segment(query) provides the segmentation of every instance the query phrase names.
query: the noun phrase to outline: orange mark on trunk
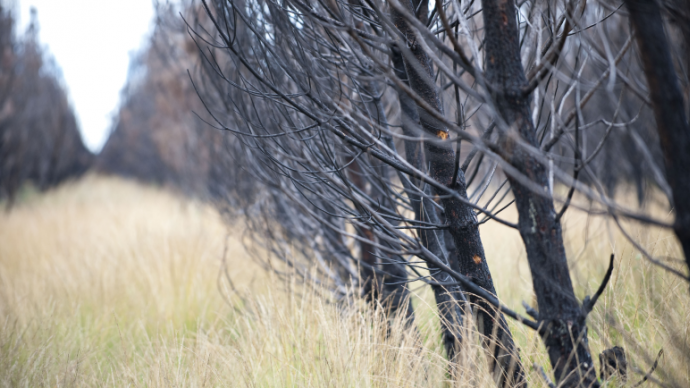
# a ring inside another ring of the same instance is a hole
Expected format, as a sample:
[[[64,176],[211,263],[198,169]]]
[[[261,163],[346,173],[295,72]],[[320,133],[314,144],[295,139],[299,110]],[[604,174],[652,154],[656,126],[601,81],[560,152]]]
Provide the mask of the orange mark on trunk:
[[[482,261],[481,257],[477,255],[476,254],[473,258],[474,263],[476,264],[480,264]]]
[[[448,133],[444,131],[441,130],[437,132],[437,135],[440,139],[445,140],[448,138]]]

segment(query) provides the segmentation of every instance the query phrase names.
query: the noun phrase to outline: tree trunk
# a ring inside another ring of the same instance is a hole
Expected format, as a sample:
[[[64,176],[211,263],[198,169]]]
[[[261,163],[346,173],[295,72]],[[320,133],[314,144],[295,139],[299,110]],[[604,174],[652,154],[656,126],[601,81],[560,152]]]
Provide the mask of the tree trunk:
[[[408,324],[414,320],[414,314],[409,295],[409,290],[406,283],[408,276],[406,268],[399,257],[389,257],[384,254],[378,254],[373,242],[377,240],[372,230],[362,227],[357,227],[357,234],[363,240],[359,241],[360,253],[360,273],[363,298],[370,303],[379,303],[392,316],[403,310]],[[357,188],[370,196],[371,191],[365,181],[359,161],[353,161],[348,168],[348,174],[350,179]]]
[[[682,51],[684,66],[686,81],[690,76],[690,3],[686,0],[663,0],[662,3],[666,9],[666,14],[671,22],[679,29],[682,36]],[[690,112],[690,105],[688,101],[690,98],[690,85],[686,82],[681,87],[684,95],[685,103],[685,109],[686,119]],[[683,73],[679,76],[683,80]]]
[[[523,174],[545,190],[542,196],[523,186],[513,177],[509,177],[519,216],[519,230],[525,245],[538,304],[539,318],[543,326],[542,334],[557,381],[564,387],[589,387],[598,385],[587,341],[586,315],[574,294],[565,254],[560,223],[557,219],[552,199],[547,197],[548,181],[546,168],[516,142],[516,137],[537,148],[536,131],[531,119],[529,96],[522,93],[527,84],[521,62],[514,0],[482,0],[485,31],[486,79],[492,94],[492,98],[499,117],[499,140],[504,158]]]
[[[472,208],[459,200],[439,192],[443,196],[442,204],[449,229],[457,254],[448,257],[451,267],[471,278],[480,286],[495,295],[495,291],[480,238],[477,219]],[[513,339],[502,314],[497,312],[483,301],[471,296],[478,305],[478,318],[482,323],[482,334],[486,337],[485,344],[491,356],[491,365],[493,374],[499,387],[526,386],[524,374]],[[430,176],[467,199],[464,173],[459,169],[455,183],[453,180],[455,169],[455,155],[449,142],[436,142],[440,140],[446,140],[449,136],[447,128],[429,112],[418,106],[421,125],[427,136],[431,135],[430,141],[425,141],[425,153]],[[430,59],[424,50],[416,41],[416,36],[403,16],[393,11],[393,21],[406,40],[413,58],[403,57],[407,76],[411,89],[438,112],[443,113],[443,107],[433,81],[433,67]],[[411,0],[402,0],[401,3],[410,14],[415,14],[415,8]],[[498,317],[498,328],[494,328]],[[423,9],[419,14],[426,15]]]
[[[433,282],[432,287],[441,320],[444,347],[451,362],[455,361],[462,339],[463,314],[462,309],[462,291],[459,286],[444,286],[440,285],[455,283],[452,277],[432,264],[427,264]],[[415,214],[415,219],[439,225],[440,220],[430,199],[430,191],[427,187],[424,198],[419,193],[421,180],[413,178],[409,180],[401,174],[401,179]],[[412,98],[399,89],[398,94],[401,112],[403,134],[411,138],[420,136],[419,129],[419,117],[416,106]],[[421,242],[428,250],[441,259],[447,259],[447,252],[441,231],[422,229],[419,233]],[[420,141],[405,140],[405,148],[406,160],[414,167],[421,170],[423,165],[422,148]],[[396,74],[402,81],[407,82],[407,77],[402,56],[399,50],[393,46],[392,51],[392,60]],[[391,140],[390,146],[395,147]]]
[[[631,23],[634,29],[644,71],[646,76],[657,125],[657,129],[664,158],[667,181],[671,187],[675,212],[674,230],[682,246],[688,268],[690,269],[690,202],[686,199],[690,190],[690,128],[686,120],[684,102],[673,63],[658,4],[653,0],[625,0]]]
[[[359,254],[360,264],[359,262],[360,278],[362,295],[366,301],[372,302],[378,299],[380,293],[376,291],[380,288],[381,281],[380,277],[376,271],[377,261],[373,246],[374,236],[372,231],[363,227],[356,227],[357,236],[361,238],[358,244],[360,250]],[[364,180],[363,172],[357,160],[351,163],[348,168],[348,173],[350,181],[360,190],[366,193],[366,184]]]
[[[412,323],[414,315],[407,282],[408,278],[407,270],[402,257],[394,255],[382,254],[366,254],[362,251],[362,258],[375,262],[378,255],[378,268],[381,274],[367,273],[373,279],[369,284],[365,283],[365,292],[372,293],[392,316],[403,310],[408,324]],[[359,176],[354,182],[358,188],[377,201],[381,207],[391,214],[396,212],[395,205],[385,191],[385,186],[390,186],[390,179],[388,166],[372,161],[371,166],[380,182],[371,179],[368,186],[362,180],[363,171],[357,161],[350,167],[356,169]],[[361,84],[363,104],[371,120],[377,125],[383,127],[388,126],[384,108],[379,97],[379,90],[374,81],[366,81]],[[395,251],[401,250],[399,246],[393,246],[387,242],[380,242]],[[372,244],[360,244],[361,248],[373,249]],[[392,138],[385,132],[382,136],[392,144]],[[367,229],[369,241],[374,241],[373,233]],[[369,126],[369,122],[363,121],[362,126]],[[372,284],[377,289],[371,289]],[[374,131],[373,125],[370,130]]]

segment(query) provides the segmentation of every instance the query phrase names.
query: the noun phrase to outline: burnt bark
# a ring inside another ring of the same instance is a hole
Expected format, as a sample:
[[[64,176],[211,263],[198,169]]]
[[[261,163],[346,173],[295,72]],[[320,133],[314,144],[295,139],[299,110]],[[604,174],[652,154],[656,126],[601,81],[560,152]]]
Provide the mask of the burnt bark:
[[[655,0],[624,0],[629,12],[630,21],[633,26],[649,90],[655,116],[660,143],[663,152],[667,180],[671,188],[673,197],[672,202],[675,209],[674,231],[682,246],[687,266],[690,270],[690,202],[686,199],[690,190],[690,130],[685,113],[684,99],[674,67],[659,7]],[[686,31],[689,26],[684,26]]]
[[[690,98],[690,85],[688,85],[688,78],[690,78],[690,2],[683,0],[662,0],[661,4],[665,7],[666,11],[665,16],[667,16],[670,22],[676,26],[682,37],[682,54],[683,68],[686,81],[681,85],[681,89],[684,95],[685,101],[685,111],[686,115],[690,114],[690,105],[687,103]],[[682,72],[679,77],[683,78]]]
[[[365,291],[374,292],[385,308],[393,315],[404,309],[408,324],[411,324],[414,318],[414,312],[407,283],[408,276],[403,257],[383,254],[375,255],[371,253],[365,257],[369,261],[378,259],[381,274],[368,274],[373,277],[367,288],[365,282]],[[385,165],[372,160],[370,164],[375,176],[370,176],[369,185],[364,184],[361,180],[361,166],[357,163],[352,167],[358,169],[360,176],[359,181],[355,182],[361,190],[376,201],[388,214],[395,214],[395,205],[386,194],[381,186],[390,186],[390,169]],[[374,81],[365,81],[361,85],[363,104],[371,121],[380,127],[387,127],[388,123],[378,88]],[[384,131],[381,136],[389,146],[394,149],[393,139]],[[400,251],[400,246],[391,246],[390,242],[380,242],[396,251]],[[363,243],[362,248],[372,249],[371,244]],[[377,286],[378,290],[371,290],[372,285]],[[367,239],[372,242],[373,234]],[[369,123],[363,122],[364,127]],[[397,225],[397,220],[392,222]],[[372,133],[376,130],[372,127]]]
[[[454,254],[448,256],[449,263],[452,268],[473,279],[476,284],[495,295],[495,291],[479,234],[478,222],[473,210],[468,204],[444,192],[435,192],[440,196],[445,218],[454,248]],[[496,311],[480,298],[469,295],[476,304],[478,319],[482,324],[480,328],[485,338],[484,342],[490,355],[492,372],[499,387],[525,386],[526,382],[516,346],[502,314]],[[424,143],[425,154],[430,176],[461,196],[467,198],[464,173],[460,169],[454,182],[455,166],[455,154],[448,139],[449,133],[445,125],[422,107],[417,106],[421,125],[427,138]],[[410,52],[410,57],[403,55],[406,73],[411,89],[422,99],[439,113],[443,113],[443,106],[433,81],[433,69],[431,60],[416,39],[415,33],[402,15],[393,9],[392,15],[394,23],[405,39]],[[415,14],[415,5],[409,0],[402,0],[401,3],[410,14]],[[423,9],[419,14],[426,15]]]
[[[374,237],[372,231],[363,227],[357,227],[356,232],[360,239],[359,244],[359,257],[360,261],[359,266],[361,288],[362,295],[366,301],[371,302],[379,298],[376,291],[381,282],[377,273],[375,270],[377,262],[373,244]],[[366,184],[363,178],[363,172],[358,161],[354,160],[349,166],[348,171],[349,178],[353,185],[364,192],[366,192]]]
[[[456,282],[451,276],[432,264],[428,264],[432,281],[431,285],[440,316],[444,347],[450,361],[455,361],[462,339],[463,312],[461,306],[463,302],[462,290],[456,285],[448,285]],[[420,180],[413,177],[409,179],[402,173],[400,177],[415,214],[415,219],[435,224],[441,224],[434,205],[429,198],[431,191],[427,188],[423,197],[421,193]],[[419,115],[415,104],[411,97],[398,89],[398,94],[401,112],[403,134],[411,138],[419,137]],[[447,253],[441,231],[422,229],[419,233],[421,242],[428,250],[441,259],[447,259]],[[420,141],[405,140],[404,144],[406,160],[416,168],[421,170],[423,163],[422,146]],[[396,76],[407,83],[407,76],[402,55],[396,47],[392,47],[392,60]],[[390,146],[395,147],[391,140]]]
[[[362,295],[367,302],[378,303],[392,316],[404,311],[408,324],[413,321],[414,314],[406,282],[408,277],[406,269],[400,257],[389,257],[377,253],[377,250],[373,243],[377,240],[371,229],[361,226],[356,230],[359,237],[360,259],[360,272]],[[363,177],[364,173],[358,160],[354,160],[350,165],[348,169],[349,178],[358,189],[369,196],[371,195],[371,185],[367,185]]]
[[[519,39],[514,0],[482,0],[485,29],[485,77],[498,115],[499,143],[503,158],[528,178],[544,189],[544,193],[536,193],[521,184],[513,177],[509,177],[519,216],[518,227],[525,246],[538,304],[542,338],[547,348],[557,381],[563,387],[586,387],[599,386],[593,366],[587,340],[586,315],[575,296],[568,268],[562,237],[561,225],[557,219],[552,199],[548,195],[548,179],[546,167],[522,146],[522,141],[538,149],[535,127],[531,118],[529,95],[525,94],[527,82],[520,58]]]

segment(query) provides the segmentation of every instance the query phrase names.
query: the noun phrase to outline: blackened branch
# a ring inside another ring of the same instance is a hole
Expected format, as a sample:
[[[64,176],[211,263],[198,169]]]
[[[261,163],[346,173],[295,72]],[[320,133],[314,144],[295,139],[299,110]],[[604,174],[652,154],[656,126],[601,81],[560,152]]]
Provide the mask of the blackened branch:
[[[534,365],[533,363],[533,369],[537,371],[541,378],[542,378],[549,388],[556,388],[556,385],[550,379],[543,369],[543,367],[535,363]]]
[[[631,387],[635,388],[639,386],[643,383],[648,380],[651,375],[656,369],[658,367],[658,363],[660,359],[664,352],[663,351],[663,347],[659,352],[652,367],[649,372],[645,375],[641,381],[640,381]]]
[[[585,314],[589,314],[593,309],[598,299],[601,295],[605,289],[610,279],[614,266],[614,254],[611,254],[609,266],[604,278],[599,288],[591,299],[588,295],[583,302],[583,307]]]

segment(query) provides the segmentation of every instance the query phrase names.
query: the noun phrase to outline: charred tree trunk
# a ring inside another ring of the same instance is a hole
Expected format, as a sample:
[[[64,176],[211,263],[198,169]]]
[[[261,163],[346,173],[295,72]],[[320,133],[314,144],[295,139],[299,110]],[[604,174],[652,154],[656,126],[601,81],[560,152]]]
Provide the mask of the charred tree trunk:
[[[374,233],[369,229],[360,226],[357,231],[358,235],[363,239],[360,243],[360,256],[361,260],[360,271],[363,295],[368,302],[378,301],[391,316],[404,312],[407,324],[411,324],[414,318],[414,314],[407,283],[408,275],[403,257],[378,253],[373,243],[376,239]],[[384,211],[391,214],[395,213],[394,205],[383,191],[382,185],[390,185],[389,171],[387,167],[373,160],[370,164],[370,171],[365,172],[357,159],[348,168],[351,181],[362,192],[368,197],[375,199]],[[371,81],[366,81],[361,85],[362,91],[363,104],[371,120],[378,126],[386,126],[387,122],[384,110],[379,97],[378,87]],[[379,242],[394,250],[400,249],[392,245],[386,242]],[[370,126],[366,120],[361,120],[361,126]],[[375,127],[371,126],[372,132]],[[367,156],[361,155],[362,159]]]
[[[661,147],[663,151],[667,179],[672,191],[675,214],[674,230],[683,248],[687,265],[690,270],[690,202],[686,199],[690,190],[690,130],[684,110],[684,100],[673,64],[660,10],[655,0],[624,0],[630,15],[630,20],[634,30],[653,105]]]
[[[438,192],[442,199],[446,220],[457,254],[448,258],[452,268],[473,279],[475,283],[495,295],[495,291],[480,238],[477,219],[472,208],[458,199]],[[471,295],[471,297],[477,304],[477,314],[482,323],[482,333],[486,338],[485,344],[491,356],[491,368],[499,386],[503,387],[522,386],[526,385],[524,374],[516,346],[502,314],[497,312],[484,301]],[[428,139],[425,143],[425,154],[430,176],[461,196],[467,198],[464,173],[460,169],[457,173],[457,179],[453,180],[455,172],[455,155],[450,142],[442,142],[449,137],[448,129],[429,112],[418,106],[420,122]],[[411,89],[439,113],[443,113],[443,107],[433,81],[433,67],[430,59],[422,47],[417,43],[415,34],[403,16],[393,10],[393,21],[406,40],[413,59],[403,55],[406,72]],[[410,14],[426,15],[425,9],[415,13],[415,5],[409,0],[402,0],[401,3]]]
[[[361,238],[359,242],[360,254],[360,274],[363,298],[370,303],[379,303],[392,316],[404,309],[405,315],[410,324],[413,319],[413,310],[406,282],[407,278],[407,272],[401,258],[391,258],[384,255],[377,255],[377,250],[374,245],[375,237],[373,231],[364,227],[357,227],[357,234]],[[370,185],[367,185],[364,179],[364,173],[358,161],[353,161],[348,168],[348,174],[350,179],[357,188],[368,195],[371,195]]]
[[[374,247],[372,243],[374,238],[373,234],[370,230],[363,227],[357,227],[356,232],[360,239],[359,244],[359,257],[360,261],[359,266],[360,278],[362,295],[366,301],[370,302],[378,298],[376,291],[381,282],[375,269],[377,262],[374,252]],[[360,190],[366,192],[366,185],[363,178],[363,173],[358,161],[353,161],[348,168],[348,173],[350,181]]]
[[[557,219],[552,199],[548,195],[548,180],[546,168],[520,144],[519,139],[534,147],[538,147],[535,128],[531,119],[529,95],[524,93],[527,82],[521,62],[514,0],[482,0],[485,29],[486,80],[498,115],[500,148],[503,152],[502,157],[528,178],[544,189],[544,193],[536,193],[520,184],[514,177],[509,177],[519,216],[519,230],[525,245],[537,299],[543,337],[557,381],[564,387],[590,387],[599,385],[594,371],[587,340],[586,315],[574,293],[565,254],[560,223]]]
[[[441,320],[444,347],[451,362],[455,361],[462,339],[463,312],[461,306],[463,302],[462,290],[457,285],[447,285],[455,282],[451,276],[430,263],[428,266],[432,280],[432,287]],[[406,176],[401,175],[401,179],[415,214],[415,219],[435,224],[440,223],[435,207],[429,198],[430,192],[427,188],[424,198],[421,193],[420,180],[413,178],[409,181]],[[399,89],[398,94],[401,112],[403,134],[411,138],[419,137],[419,117],[416,106],[412,98]],[[447,258],[447,253],[441,231],[422,229],[419,233],[421,242],[428,250],[441,259]],[[421,141],[406,140],[404,144],[406,160],[417,169],[422,169],[423,162]],[[396,76],[407,83],[407,77],[402,56],[400,52],[396,47],[392,47],[392,60]]]
[[[396,314],[404,309],[406,317],[406,322],[409,326],[414,321],[414,313],[407,284],[408,274],[403,258],[399,256],[377,255],[374,251],[374,246],[370,243],[361,240],[360,244],[362,264],[360,271],[365,299],[371,302],[378,300],[391,316]],[[353,176],[351,180],[357,188],[371,198],[375,198],[379,205],[391,214],[395,213],[395,207],[381,187],[375,187],[376,184],[383,185],[390,185],[388,168],[384,165],[373,166],[378,162],[371,163],[372,168],[375,172],[376,177],[365,183],[364,172],[357,160],[349,168]],[[374,81],[366,80],[360,84],[362,101],[366,111],[373,123],[379,126],[387,125],[386,115],[379,97],[379,90]],[[358,235],[369,241],[374,241],[374,235],[372,231],[363,228],[358,230]],[[361,7],[360,0],[349,0],[349,4],[353,7]],[[375,127],[364,120],[360,120],[363,127],[370,127],[373,132]],[[352,20],[359,29],[365,29],[365,25],[360,21]],[[333,7],[334,12],[338,12],[337,7]],[[388,246],[394,249],[399,247]]]
[[[690,100],[690,86],[687,81],[690,76],[690,3],[686,0],[665,0],[661,2],[666,8],[666,14],[671,22],[675,25],[680,32],[682,39],[683,58],[686,82],[680,87],[683,92],[685,101],[685,114],[690,116],[690,105],[688,100]],[[679,78],[684,78],[682,73]]]
[[[405,309],[408,324],[412,322],[414,317],[407,281],[408,273],[402,257],[394,255],[381,255],[381,267],[384,273],[382,278],[383,300],[388,308],[394,313]],[[379,90],[373,81],[368,81],[363,86],[366,110],[373,121],[380,127],[387,127],[387,120],[380,96]],[[396,214],[395,205],[387,195],[383,192],[382,188],[373,188],[373,196],[382,207],[390,214]],[[377,161],[371,165],[379,164],[375,168],[378,179],[374,179],[374,183],[390,186],[389,167]],[[383,136],[389,144],[393,144],[392,138],[384,132]],[[387,243],[383,243],[396,250],[400,250],[400,246],[391,246]]]

